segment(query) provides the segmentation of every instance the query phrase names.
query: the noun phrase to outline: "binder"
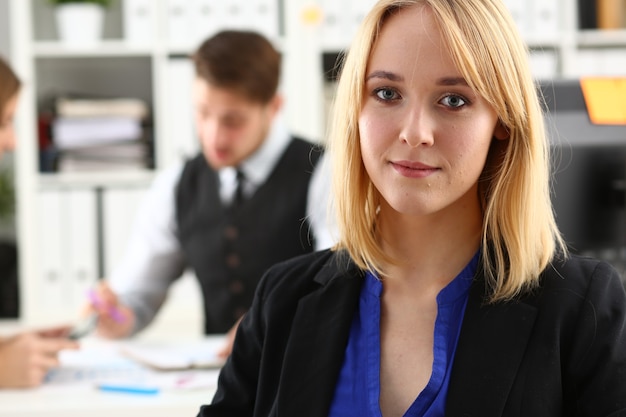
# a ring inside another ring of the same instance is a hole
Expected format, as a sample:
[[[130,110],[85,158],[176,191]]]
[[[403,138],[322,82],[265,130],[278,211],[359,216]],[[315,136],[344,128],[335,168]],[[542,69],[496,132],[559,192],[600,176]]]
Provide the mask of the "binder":
[[[349,41],[351,42],[358,29],[367,13],[370,11],[376,2],[376,0],[349,0],[349,9],[347,17],[348,21],[347,31],[349,36]]]
[[[531,29],[530,25],[531,11],[528,1],[520,0],[504,0],[504,3],[509,10],[512,17],[517,27],[520,34],[524,37],[528,36]]]
[[[98,232],[96,215],[97,209],[96,192],[90,188],[69,190],[63,192],[66,208],[62,214],[65,218],[67,229],[64,233],[67,239],[66,254],[68,269],[69,290],[71,295],[71,303],[75,311],[79,311],[80,307],[86,303],[88,290],[93,287],[98,278],[98,251],[98,244],[100,237]]]
[[[242,12],[242,23],[244,27],[259,32],[271,40],[276,41],[280,37],[279,10],[277,0],[248,0]]]
[[[104,269],[103,273],[105,277],[110,277],[114,268],[120,265],[127,249],[137,213],[147,193],[148,186],[136,186],[138,187],[109,188],[103,191],[102,201],[103,207],[103,254],[104,258],[103,263]]]
[[[560,32],[559,5],[559,0],[530,0],[530,12],[529,21],[527,25],[533,35],[542,38],[550,37],[554,38]]]
[[[323,50],[343,50],[350,42],[350,35],[346,29],[349,22],[348,15],[349,9],[346,2],[334,0],[320,0],[319,4],[322,11],[322,20],[320,29],[321,45]]]
[[[226,28],[245,29],[250,29],[250,22],[246,20],[246,15],[245,10],[249,8],[249,0],[230,0],[222,2],[224,9],[221,9],[222,13],[221,16],[218,10],[218,17]]]
[[[40,289],[38,301],[44,311],[56,311],[63,315],[74,315],[85,302],[87,289],[91,287],[97,278],[98,253],[97,248],[98,235],[96,221],[96,196],[91,188],[73,190],[59,189],[43,190],[39,192],[39,224],[41,233],[39,241]]]
[[[135,45],[149,45],[154,39],[156,35],[156,12],[155,7],[156,3],[152,0],[123,0],[123,22],[124,40],[130,44]]]
[[[191,18],[191,30],[193,34],[193,42],[194,48],[200,45],[204,40],[218,32],[223,28],[226,22],[224,18],[225,14],[225,1],[215,0],[191,0],[189,3],[191,10],[190,14]]]
[[[192,17],[191,3],[187,0],[167,0],[167,37],[170,47],[180,47],[187,48],[194,41],[192,29],[193,22]]]
[[[597,29],[608,30],[620,29],[624,27],[624,14],[626,7],[624,4],[624,0],[596,0],[597,25]]]
[[[578,4],[578,15],[579,29],[585,30],[588,29],[597,29],[597,11],[596,0],[577,0]]]
[[[195,75],[192,63],[189,59],[179,58],[168,60],[166,93],[167,112],[168,116],[167,133],[158,144],[164,151],[160,154],[168,159],[162,161],[161,167],[165,168],[196,154],[199,150],[199,142],[193,118],[194,112],[192,100],[192,89]]]
[[[64,213],[66,206],[62,201],[62,191],[56,190],[43,190],[38,193],[38,219],[40,235],[38,241],[38,260],[40,285],[38,286],[37,303],[41,307],[41,311],[63,311],[71,300],[69,294],[69,288],[65,266],[65,258],[64,249],[67,243],[66,228]]]

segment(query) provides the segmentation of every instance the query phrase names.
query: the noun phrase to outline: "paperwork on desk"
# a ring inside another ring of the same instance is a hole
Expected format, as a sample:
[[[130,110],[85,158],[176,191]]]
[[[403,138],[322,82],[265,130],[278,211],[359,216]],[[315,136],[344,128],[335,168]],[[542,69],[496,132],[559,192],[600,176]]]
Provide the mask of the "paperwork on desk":
[[[191,344],[179,345],[139,344],[128,345],[121,348],[121,353],[125,356],[153,369],[160,371],[171,371],[191,369],[219,369],[224,363],[224,359],[216,355],[217,347],[214,341],[206,341]]]
[[[67,388],[96,389],[102,384],[109,384],[157,387],[160,391],[216,388],[219,371],[216,363],[211,363],[211,369],[200,369],[187,367],[184,371],[182,366],[185,362],[209,366],[208,358],[214,357],[219,341],[211,340],[176,344],[172,343],[103,341],[86,339],[81,344],[81,349],[75,351],[71,350],[60,352],[61,366],[49,372],[44,383],[40,389],[50,390]],[[155,366],[144,366],[148,362],[172,371],[167,372],[157,371]],[[128,352],[133,352],[135,359],[129,357]]]

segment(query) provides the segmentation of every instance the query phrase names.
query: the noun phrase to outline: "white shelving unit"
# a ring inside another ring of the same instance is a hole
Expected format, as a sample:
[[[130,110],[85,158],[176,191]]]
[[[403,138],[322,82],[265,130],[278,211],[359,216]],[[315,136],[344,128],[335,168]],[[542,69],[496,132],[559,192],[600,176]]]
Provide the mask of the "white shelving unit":
[[[78,256],[91,259],[92,251],[96,262],[81,279],[72,272],[59,273],[59,279],[91,283],[110,270],[126,237],[119,227],[107,235],[108,224],[115,224],[114,216],[133,217],[135,202],[124,207],[126,199],[134,201],[148,186],[155,172],[169,166],[197,149],[193,128],[189,94],[192,71],[186,56],[220,24],[266,31],[283,53],[282,91],[286,94],[285,119],[294,133],[316,141],[324,138],[327,106],[333,90],[332,83],[324,78],[323,54],[337,55],[347,47],[357,24],[375,0],[116,0],[106,14],[104,40],[90,47],[68,48],[57,40],[53,12],[46,0],[0,0],[8,3],[9,42],[12,64],[24,82],[17,123],[19,148],[16,154],[18,216],[17,222],[20,257],[21,299],[23,319],[33,323],[74,317],[77,306],[72,300],[60,304],[46,299],[54,296],[43,259],[59,247],[78,247],[72,240],[96,242],[94,249],[85,244],[79,249],[90,251],[88,256],[78,251],[58,256],[72,263]],[[38,104],[51,88],[84,90],[91,93],[132,94],[149,102],[154,122],[155,169],[135,173],[41,174],[38,169],[37,120]],[[585,75],[626,75],[626,32],[578,31],[576,0],[507,0],[511,7],[524,4],[525,10],[516,10],[517,18],[529,25],[525,32],[537,78],[573,78]],[[95,206],[107,211],[91,221],[88,213],[81,233],[73,235],[63,227],[55,231],[64,220],[56,218],[71,214],[70,222],[77,221],[92,208],[77,209],[76,204],[90,205],[95,192]],[[60,197],[58,214],[51,221],[46,218],[53,215],[42,201],[53,201]],[[541,24],[535,25],[530,16],[541,16]],[[219,8],[222,18],[213,19]]]

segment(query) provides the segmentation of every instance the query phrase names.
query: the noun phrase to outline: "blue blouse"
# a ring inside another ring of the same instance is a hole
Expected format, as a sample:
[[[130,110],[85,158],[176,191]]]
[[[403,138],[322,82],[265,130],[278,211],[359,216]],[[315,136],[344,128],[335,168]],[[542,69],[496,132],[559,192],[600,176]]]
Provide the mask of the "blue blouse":
[[[331,405],[329,417],[357,416],[382,417],[379,403],[380,389],[380,299],[383,287],[381,282],[374,274],[367,272],[360,296],[359,304],[352,323],[344,360],[335,388],[334,398]],[[440,292],[437,297],[438,311],[435,323],[432,373],[428,384],[405,413],[404,417],[443,417],[445,413],[445,403],[453,360],[470,287],[475,273],[479,257],[477,253],[463,271]]]

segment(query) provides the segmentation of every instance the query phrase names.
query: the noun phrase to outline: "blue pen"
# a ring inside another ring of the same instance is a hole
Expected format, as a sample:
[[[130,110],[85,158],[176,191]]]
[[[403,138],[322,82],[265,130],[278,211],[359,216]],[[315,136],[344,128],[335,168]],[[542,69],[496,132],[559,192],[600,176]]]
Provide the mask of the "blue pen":
[[[154,395],[159,393],[159,388],[152,386],[147,386],[124,384],[101,383],[96,386],[100,391],[113,392],[132,394],[150,395]]]

